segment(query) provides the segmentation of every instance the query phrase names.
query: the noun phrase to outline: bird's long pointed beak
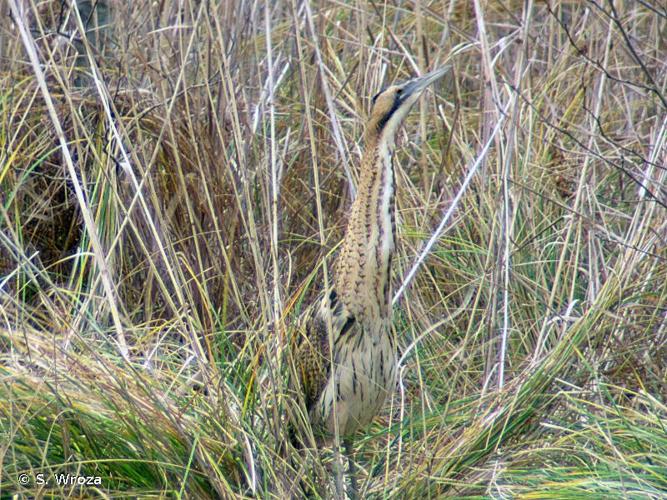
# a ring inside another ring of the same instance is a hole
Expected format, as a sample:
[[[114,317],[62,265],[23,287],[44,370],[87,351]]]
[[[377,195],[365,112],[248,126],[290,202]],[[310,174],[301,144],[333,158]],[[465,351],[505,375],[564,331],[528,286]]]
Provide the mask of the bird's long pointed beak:
[[[446,74],[449,70],[451,66],[445,66],[419,77],[415,78],[407,82],[403,88],[402,97],[404,99],[416,93],[423,91],[428,86]]]

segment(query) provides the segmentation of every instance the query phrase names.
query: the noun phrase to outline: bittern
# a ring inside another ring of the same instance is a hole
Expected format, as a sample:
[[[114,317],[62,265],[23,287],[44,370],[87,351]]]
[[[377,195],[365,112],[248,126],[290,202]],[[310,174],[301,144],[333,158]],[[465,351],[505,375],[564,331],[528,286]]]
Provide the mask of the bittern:
[[[352,435],[359,429],[365,426],[377,415],[387,396],[395,386],[396,364],[396,343],[390,328],[391,296],[390,268],[396,240],[394,147],[396,133],[407,114],[426,87],[444,75],[446,67],[406,82],[390,86],[373,97],[371,113],[365,132],[365,148],[362,158],[358,194],[353,203],[342,246],[335,262],[332,284],[311,307],[306,310],[299,321],[299,342],[294,355],[295,369],[313,430],[319,444],[330,444],[336,431],[344,440],[350,461],[352,488],[357,489],[351,454]]]

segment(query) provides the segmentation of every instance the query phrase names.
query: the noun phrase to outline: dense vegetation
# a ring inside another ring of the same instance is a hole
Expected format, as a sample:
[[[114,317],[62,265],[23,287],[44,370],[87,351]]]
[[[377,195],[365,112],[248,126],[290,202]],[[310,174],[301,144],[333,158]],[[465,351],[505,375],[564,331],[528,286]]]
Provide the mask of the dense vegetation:
[[[332,494],[331,454],[296,453],[284,438],[285,360],[290,348],[292,318],[317,294],[340,241],[357,178],[363,128],[371,96],[384,85],[449,63],[452,72],[423,97],[399,136],[397,168],[398,250],[393,279],[396,302],[393,326],[400,343],[401,369],[397,391],[373,425],[358,437],[356,458],[364,497],[665,498],[667,484],[667,10],[655,1],[443,1],[335,2],[230,0],[151,2],[79,2],[79,14],[66,1],[0,1],[0,495],[94,496],[283,497],[309,485],[325,497]],[[57,485],[54,474],[100,476],[101,486]]]

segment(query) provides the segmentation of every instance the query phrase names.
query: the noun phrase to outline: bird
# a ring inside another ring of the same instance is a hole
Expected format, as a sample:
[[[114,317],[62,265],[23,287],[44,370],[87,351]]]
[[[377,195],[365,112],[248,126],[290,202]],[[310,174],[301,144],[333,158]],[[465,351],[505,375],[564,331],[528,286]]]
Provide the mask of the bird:
[[[391,330],[391,268],[396,242],[395,193],[395,136],[407,114],[426,88],[445,74],[449,67],[443,67],[420,77],[389,86],[372,97],[370,115],[366,125],[357,194],[353,202],[341,247],[334,263],[332,282],[301,315],[297,322],[296,346],[293,357],[293,372],[298,383],[293,384],[300,392],[317,446],[331,446],[337,434],[342,437],[348,457],[352,492],[356,494],[356,478],[352,447],[354,434],[368,425],[380,410],[396,383],[397,345]]]

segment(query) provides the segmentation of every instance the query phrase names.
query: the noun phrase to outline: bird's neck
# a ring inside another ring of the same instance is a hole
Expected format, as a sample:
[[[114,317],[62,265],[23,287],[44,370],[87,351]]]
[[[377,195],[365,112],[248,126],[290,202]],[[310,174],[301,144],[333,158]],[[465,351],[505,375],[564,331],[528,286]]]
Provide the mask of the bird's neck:
[[[368,141],[366,150],[362,159],[361,172],[357,198],[353,203],[351,213],[342,248],[337,261],[335,281],[338,292],[344,299],[347,307],[353,315],[375,319],[387,318],[389,314],[390,292],[390,267],[395,244],[395,204],[394,200],[395,176],[393,165],[393,141],[378,139]]]

